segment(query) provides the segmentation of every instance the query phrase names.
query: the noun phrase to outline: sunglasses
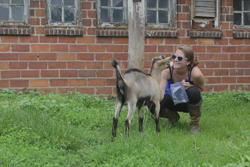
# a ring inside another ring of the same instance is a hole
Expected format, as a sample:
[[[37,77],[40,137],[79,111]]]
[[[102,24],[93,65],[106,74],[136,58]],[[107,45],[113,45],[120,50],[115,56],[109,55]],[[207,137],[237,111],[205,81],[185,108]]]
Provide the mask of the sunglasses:
[[[182,61],[183,59],[188,60],[187,58],[179,56],[173,54],[171,57],[172,59],[176,59],[177,56],[178,61]]]

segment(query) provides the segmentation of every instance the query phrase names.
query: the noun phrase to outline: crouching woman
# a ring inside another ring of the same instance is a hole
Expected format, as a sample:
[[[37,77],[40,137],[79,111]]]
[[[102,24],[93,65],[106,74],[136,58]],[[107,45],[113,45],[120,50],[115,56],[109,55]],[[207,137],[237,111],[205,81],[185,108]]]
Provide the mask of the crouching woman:
[[[172,125],[178,121],[180,117],[178,113],[179,111],[189,113],[191,118],[190,127],[190,131],[193,135],[193,133],[198,134],[200,130],[199,122],[201,117],[202,111],[202,102],[201,91],[203,91],[204,85],[204,77],[202,73],[198,67],[198,60],[194,57],[194,53],[192,49],[185,45],[178,46],[176,52],[172,56],[172,62],[170,63],[170,67],[162,71],[161,78],[160,86],[163,98],[160,104],[160,117],[167,118],[169,119],[169,124]],[[179,82],[181,82],[185,89],[189,100],[189,102],[185,103],[180,103],[175,105],[171,97],[170,89],[170,85]]]

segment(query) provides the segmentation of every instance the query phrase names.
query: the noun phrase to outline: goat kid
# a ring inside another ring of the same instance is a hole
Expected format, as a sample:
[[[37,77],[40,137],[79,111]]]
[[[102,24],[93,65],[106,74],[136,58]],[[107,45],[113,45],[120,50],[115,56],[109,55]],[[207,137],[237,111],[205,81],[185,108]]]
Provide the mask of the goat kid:
[[[122,77],[120,68],[116,60],[114,59],[111,60],[111,64],[116,70],[116,96],[115,115],[113,119],[113,123],[112,132],[113,137],[116,137],[116,132],[118,120],[120,113],[122,107],[125,101],[127,102],[128,106],[128,113],[127,117],[125,121],[125,134],[129,135],[129,130],[131,123],[132,118],[135,111],[136,107],[138,108],[139,122],[139,132],[142,132],[143,114],[141,108],[149,102],[153,102],[155,105],[155,110],[154,115],[156,126],[156,132],[160,132],[159,122],[159,118],[160,102],[162,99],[160,88],[159,86],[161,78],[161,73],[165,68],[169,67],[169,63],[170,57],[157,56],[153,60],[150,73],[146,74],[140,70],[135,68],[136,69],[130,69],[125,72]]]

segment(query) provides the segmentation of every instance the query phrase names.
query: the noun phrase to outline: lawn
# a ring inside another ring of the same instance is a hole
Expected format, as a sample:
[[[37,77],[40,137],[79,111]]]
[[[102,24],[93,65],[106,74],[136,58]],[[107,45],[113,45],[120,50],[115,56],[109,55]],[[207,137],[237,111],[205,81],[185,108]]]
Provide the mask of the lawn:
[[[201,132],[200,135],[191,135],[189,131],[189,115],[184,113],[180,113],[181,117],[174,127],[167,126],[167,119],[160,118],[160,123],[161,133],[156,133],[154,120],[149,112],[145,107],[144,112],[143,132],[139,133],[138,115],[135,113],[130,129],[130,137],[124,136],[124,122],[127,115],[127,109],[124,107],[119,118],[117,136],[114,140],[111,135],[112,121],[114,115],[115,101],[114,97],[108,99],[104,96],[96,97],[76,92],[72,92],[65,94],[57,94],[49,93],[45,95],[38,92],[32,91],[15,92],[10,90],[4,89],[0,94],[0,167],[10,167],[19,166],[24,167],[49,166],[53,167],[60,166],[80,167],[85,166],[146,166],[193,167],[224,166],[229,167],[250,166],[250,92],[244,90],[230,91],[223,91],[219,93],[205,93],[202,95],[203,99],[203,111],[200,123]]]

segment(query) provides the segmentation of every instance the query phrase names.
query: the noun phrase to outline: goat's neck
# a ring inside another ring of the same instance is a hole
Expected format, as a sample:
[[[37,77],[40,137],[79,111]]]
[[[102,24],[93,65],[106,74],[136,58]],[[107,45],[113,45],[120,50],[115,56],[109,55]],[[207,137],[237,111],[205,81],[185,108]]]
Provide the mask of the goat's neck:
[[[159,84],[160,84],[161,78],[161,71],[157,70],[152,70],[150,73],[150,75],[156,79]]]

